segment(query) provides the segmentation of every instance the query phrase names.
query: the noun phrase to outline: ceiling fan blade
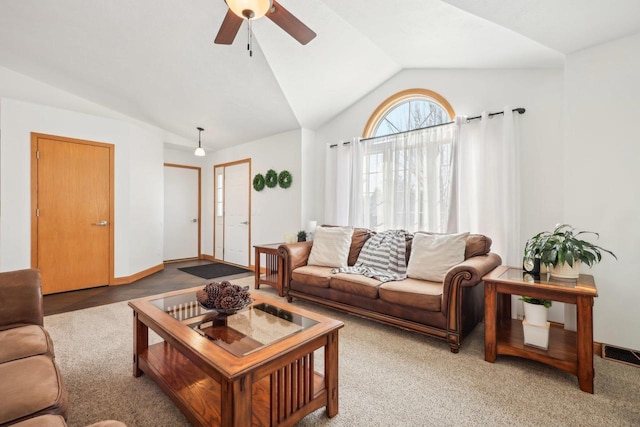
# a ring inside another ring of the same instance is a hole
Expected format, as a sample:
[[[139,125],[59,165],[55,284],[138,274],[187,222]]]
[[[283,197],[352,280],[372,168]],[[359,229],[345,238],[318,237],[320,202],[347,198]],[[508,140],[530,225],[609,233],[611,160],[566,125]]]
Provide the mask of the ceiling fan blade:
[[[232,44],[242,24],[243,19],[234,14],[231,10],[228,10],[218,33],[215,39],[215,44],[224,44],[228,45]]]
[[[267,17],[289,34],[304,46],[316,37],[316,33],[313,31],[287,10],[274,0],[273,1],[273,6],[272,11],[266,14]]]

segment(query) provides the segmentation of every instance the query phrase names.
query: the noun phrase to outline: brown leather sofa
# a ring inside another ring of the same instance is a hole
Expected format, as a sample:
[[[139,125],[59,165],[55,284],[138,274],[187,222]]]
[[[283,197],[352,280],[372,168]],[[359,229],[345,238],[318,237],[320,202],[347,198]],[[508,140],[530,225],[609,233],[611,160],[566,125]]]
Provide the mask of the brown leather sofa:
[[[501,258],[496,254],[490,252],[491,238],[472,233],[466,240],[465,261],[449,269],[442,283],[409,278],[404,280],[383,283],[378,280],[359,275],[341,273],[331,274],[331,267],[310,266],[306,264],[314,241],[280,245],[277,251],[284,261],[284,282],[287,298],[290,302],[294,297],[314,302],[400,327],[426,334],[447,341],[453,353],[457,353],[462,341],[484,317],[484,290],[482,277],[502,263]],[[347,264],[353,267],[364,244],[374,233],[368,229],[356,228],[353,233]],[[407,237],[407,264],[410,257],[412,239]]]
[[[0,273],[0,427],[12,425],[21,427],[38,426],[64,426],[67,408],[67,392],[58,366],[55,360],[53,341],[43,326],[43,304],[39,271],[32,269],[15,271]],[[124,427],[122,423],[115,421],[105,421],[97,425],[105,427]]]

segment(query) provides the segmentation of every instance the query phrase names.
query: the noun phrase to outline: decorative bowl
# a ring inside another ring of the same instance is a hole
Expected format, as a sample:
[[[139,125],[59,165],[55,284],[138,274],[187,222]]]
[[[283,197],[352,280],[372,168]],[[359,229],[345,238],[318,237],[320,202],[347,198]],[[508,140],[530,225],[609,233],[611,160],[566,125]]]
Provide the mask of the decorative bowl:
[[[253,299],[249,298],[251,299],[246,300],[241,306],[230,308],[225,309],[203,304],[204,303],[199,303],[202,307],[208,310],[212,310],[218,312],[219,314],[226,315],[232,315],[245,308],[253,302]]]

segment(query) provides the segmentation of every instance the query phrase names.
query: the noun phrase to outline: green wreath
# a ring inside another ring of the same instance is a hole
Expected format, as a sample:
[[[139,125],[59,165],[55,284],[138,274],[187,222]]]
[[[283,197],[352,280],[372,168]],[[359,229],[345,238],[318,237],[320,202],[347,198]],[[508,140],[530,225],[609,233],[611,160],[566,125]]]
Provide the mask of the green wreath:
[[[266,187],[273,188],[277,185],[278,177],[277,173],[275,170],[271,169],[266,173],[265,180]]]
[[[264,189],[265,183],[265,178],[262,174],[258,173],[259,174],[256,174],[253,180],[253,188],[257,191],[261,191]]]
[[[278,182],[280,187],[285,189],[290,187],[292,182],[292,177],[290,173],[286,170],[285,170],[281,172],[280,173],[278,177]]]

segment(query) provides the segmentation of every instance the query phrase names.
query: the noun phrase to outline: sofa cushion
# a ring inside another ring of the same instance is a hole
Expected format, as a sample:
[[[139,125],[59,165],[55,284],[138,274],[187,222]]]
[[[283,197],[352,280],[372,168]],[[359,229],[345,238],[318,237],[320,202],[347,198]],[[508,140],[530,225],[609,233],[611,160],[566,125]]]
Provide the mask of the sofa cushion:
[[[307,264],[311,265],[333,267],[338,268],[347,266],[353,231],[353,227],[318,227],[315,232],[313,243]]]
[[[395,304],[418,308],[430,311],[440,311],[442,298],[443,284],[439,282],[432,282],[409,278],[404,280],[387,282],[380,285],[378,289],[380,299]]]
[[[10,361],[26,357],[43,354],[48,354],[53,356],[54,352],[53,348],[53,344],[49,335],[44,328],[38,325],[28,325],[0,331],[0,363],[4,363]]]
[[[68,427],[63,417],[59,415],[43,415],[37,417],[31,418],[21,422],[12,425],[12,427]]]
[[[43,415],[37,417],[28,419],[13,425],[10,427],[68,427],[63,417],[58,415]],[[126,427],[125,423],[113,420],[107,420],[94,423],[85,427]]]
[[[413,238],[411,254],[407,268],[407,276],[411,278],[439,282],[443,281],[448,270],[454,266],[464,261],[466,242],[469,233],[449,234],[434,234],[416,233]]]
[[[297,268],[292,271],[292,280],[298,282],[308,285],[328,288],[329,286],[330,277],[332,276],[331,272],[332,268],[330,267],[316,266],[308,265]]]
[[[0,396],[4,396],[0,401],[0,424],[11,421],[33,416],[47,414],[53,414],[66,415],[67,396],[58,367],[51,357],[44,355],[37,355],[0,364]]]
[[[378,298],[378,287],[382,282],[373,278],[370,278],[363,275],[355,274],[338,273],[332,275],[330,280],[329,287],[338,290],[348,293],[366,297],[374,299]]]

